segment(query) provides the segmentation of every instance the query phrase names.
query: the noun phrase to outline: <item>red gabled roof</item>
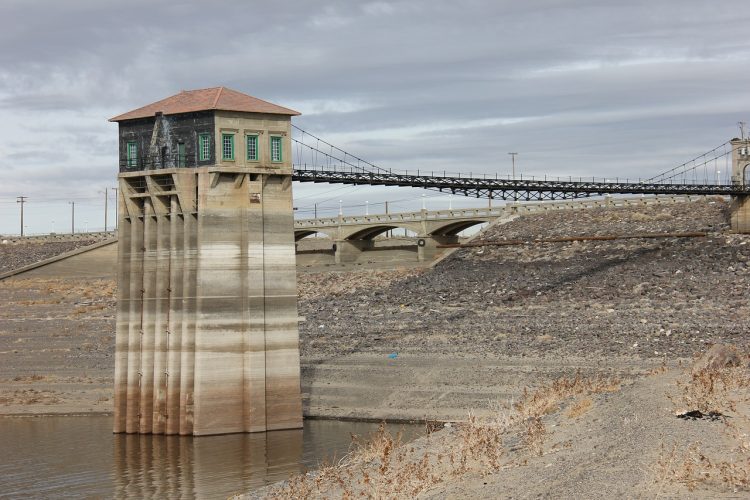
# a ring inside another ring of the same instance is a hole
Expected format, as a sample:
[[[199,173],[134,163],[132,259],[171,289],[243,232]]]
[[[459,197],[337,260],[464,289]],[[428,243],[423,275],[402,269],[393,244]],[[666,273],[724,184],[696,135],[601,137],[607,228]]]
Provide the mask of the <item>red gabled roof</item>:
[[[296,116],[300,113],[225,87],[212,88],[184,91],[167,98],[148,105],[111,118],[109,121],[114,122],[141,118],[152,117],[158,112],[168,115],[210,110],[218,110],[274,114]]]

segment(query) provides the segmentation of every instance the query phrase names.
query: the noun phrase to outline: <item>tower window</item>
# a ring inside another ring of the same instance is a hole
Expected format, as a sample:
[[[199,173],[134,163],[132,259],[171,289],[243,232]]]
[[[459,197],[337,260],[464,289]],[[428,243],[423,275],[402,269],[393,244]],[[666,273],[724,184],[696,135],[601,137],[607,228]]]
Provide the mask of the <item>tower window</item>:
[[[278,136],[271,136],[271,162],[282,162],[282,137]]]
[[[210,160],[211,154],[211,139],[210,134],[200,134],[198,138],[199,148],[199,160],[202,161]]]
[[[234,134],[222,134],[222,160],[234,160]]]
[[[258,161],[258,135],[246,135],[247,145],[247,160],[252,161]]]
[[[126,149],[127,167],[136,167],[138,158],[137,149],[137,142],[131,141],[126,143]]]

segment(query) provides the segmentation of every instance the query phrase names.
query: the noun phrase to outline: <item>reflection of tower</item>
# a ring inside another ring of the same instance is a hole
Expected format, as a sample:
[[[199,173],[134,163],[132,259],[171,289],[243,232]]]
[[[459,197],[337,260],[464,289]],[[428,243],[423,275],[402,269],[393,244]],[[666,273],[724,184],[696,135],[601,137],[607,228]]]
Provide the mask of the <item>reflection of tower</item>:
[[[750,164],[750,139],[742,138],[734,138],[731,142],[732,148],[732,166],[731,179],[733,185],[747,186],[750,185],[750,169],[747,168]],[[733,231],[740,233],[750,233],[750,196],[744,195],[740,196],[732,196],[731,205],[731,227]]]
[[[181,93],[117,117],[120,144],[118,308],[115,379],[115,432],[196,435],[298,428],[302,425],[300,394],[295,265],[291,185],[291,118],[296,112],[222,87]]]
[[[267,483],[286,479],[291,475],[301,472],[299,464],[302,458],[303,442],[302,430],[296,429],[275,432],[217,436],[210,439],[194,439],[178,436],[158,436],[120,435],[114,436],[114,458],[112,476],[114,480],[114,498],[225,498],[234,493],[245,492],[255,489]]]

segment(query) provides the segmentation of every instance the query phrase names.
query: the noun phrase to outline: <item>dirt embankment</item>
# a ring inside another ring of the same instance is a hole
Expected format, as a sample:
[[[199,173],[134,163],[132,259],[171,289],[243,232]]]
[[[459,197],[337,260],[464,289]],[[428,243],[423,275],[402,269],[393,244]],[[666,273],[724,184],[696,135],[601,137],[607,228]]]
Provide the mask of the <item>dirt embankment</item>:
[[[4,305],[0,310],[0,414],[105,412],[111,410],[112,386],[114,365],[115,283],[110,280],[89,280],[23,279],[17,278],[0,281],[0,302]]]
[[[716,346],[707,359],[718,363],[699,363],[693,368],[669,370],[661,367],[631,383],[609,377],[571,375],[527,393],[510,408],[499,407],[494,414],[481,418],[470,416],[435,433],[430,433],[414,442],[403,445],[394,431],[384,429],[366,439],[354,438],[351,453],[335,463],[242,497],[254,498],[604,498],[746,498],[750,490],[750,383],[747,352]]]

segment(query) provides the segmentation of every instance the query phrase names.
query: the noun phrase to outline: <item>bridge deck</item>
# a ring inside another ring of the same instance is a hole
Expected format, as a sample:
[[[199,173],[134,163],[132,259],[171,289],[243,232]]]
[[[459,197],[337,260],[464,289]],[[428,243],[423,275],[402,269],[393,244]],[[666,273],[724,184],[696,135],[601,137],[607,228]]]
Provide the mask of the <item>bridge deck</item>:
[[[332,183],[358,185],[374,185],[423,188],[476,197],[507,199],[519,198],[526,200],[554,200],[586,197],[609,194],[664,194],[687,195],[750,195],[750,186],[739,184],[692,184],[637,182],[604,182],[579,180],[575,181],[520,179],[506,179],[487,177],[468,177],[445,175],[418,175],[386,171],[370,172],[365,171],[334,169],[319,169],[299,166],[294,169],[293,180],[301,182]]]

